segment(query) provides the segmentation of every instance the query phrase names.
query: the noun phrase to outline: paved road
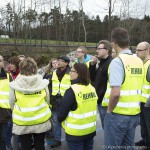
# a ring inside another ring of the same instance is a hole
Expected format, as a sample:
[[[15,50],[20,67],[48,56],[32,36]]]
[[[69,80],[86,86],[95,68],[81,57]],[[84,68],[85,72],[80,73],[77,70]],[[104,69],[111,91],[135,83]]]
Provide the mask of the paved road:
[[[99,114],[97,117],[97,134],[94,138],[94,146],[93,150],[103,150],[104,135],[103,130],[101,124],[101,122],[99,118]],[[45,143],[46,150],[69,150],[69,149],[65,140],[65,134],[62,128],[62,145],[56,148],[51,149],[50,146],[49,146],[46,144]],[[136,130],[135,141],[139,141],[140,139],[140,126],[137,126]],[[13,144],[13,149],[16,150],[17,150],[17,149],[16,145]],[[142,150],[142,148],[139,148],[135,147],[136,150]],[[15,139],[12,139],[12,144],[13,142],[14,144],[13,140]]]

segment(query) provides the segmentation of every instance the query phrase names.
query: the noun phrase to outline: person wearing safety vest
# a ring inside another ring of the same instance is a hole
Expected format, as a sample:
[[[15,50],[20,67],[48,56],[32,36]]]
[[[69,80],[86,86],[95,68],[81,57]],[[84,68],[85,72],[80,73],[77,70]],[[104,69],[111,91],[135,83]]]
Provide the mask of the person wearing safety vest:
[[[150,117],[150,105],[148,105],[149,101],[147,101],[149,97],[150,100],[150,44],[147,42],[142,42],[138,44],[136,48],[136,53],[139,58],[143,61],[144,65],[144,81],[142,90],[141,99],[141,111],[140,116],[141,134],[142,140],[139,141],[134,144],[137,146],[147,146],[147,149],[150,149]]]
[[[70,150],[76,150],[74,149],[81,150],[92,150],[93,146],[93,139],[96,134],[96,126],[97,106],[97,102],[98,98],[94,87],[90,84],[89,71],[86,65],[82,63],[75,63],[71,71],[70,70],[71,87],[67,90],[66,91],[59,109],[58,116],[58,120],[61,122],[66,134],[66,138]]]
[[[34,144],[35,150],[45,150],[44,143],[45,136],[45,132],[51,129],[51,124],[50,119],[51,115],[51,111],[49,107],[49,92],[48,87],[49,81],[45,79],[41,78],[43,77],[39,75],[37,75],[37,65],[33,58],[27,57],[20,64],[20,74],[14,81],[10,83],[10,90],[9,101],[12,112],[13,128],[12,133],[19,135],[20,141],[21,141],[21,145],[23,150],[31,150],[32,139],[30,138],[33,137],[34,139]]]
[[[139,58],[132,54],[128,47],[129,47],[129,37],[128,32],[126,29],[118,27],[113,30],[111,34],[112,47],[117,51],[119,55],[111,61],[108,72],[109,78],[107,85],[107,89],[103,101],[101,105],[107,107],[107,112],[104,119],[104,150],[111,150],[112,148],[117,149],[127,149],[131,150],[134,149],[134,143],[135,129],[138,124],[139,120],[140,106],[140,99],[141,91],[143,83],[143,62]]]
[[[8,71],[12,79],[11,81],[17,79],[15,78],[19,75],[20,71],[19,64],[21,60],[20,60],[18,56],[13,56],[9,58],[8,63],[9,63],[8,67]],[[11,143],[11,138],[13,139],[12,141],[12,145],[17,145],[19,150],[20,148],[21,150],[21,145],[20,140],[18,136],[14,134],[12,136],[12,128],[13,124],[11,119],[8,123],[7,127],[8,129],[7,134],[8,140],[9,138],[9,143]]]
[[[5,150],[6,150],[6,147],[9,148],[12,146],[7,144],[10,144],[6,142],[8,142],[8,137],[6,135],[7,131],[7,127],[9,120],[10,122],[11,116],[11,112],[9,102],[9,81],[10,83],[9,78],[10,80],[9,75],[10,74],[7,74],[4,68],[4,61],[2,56],[0,54],[0,149]]]
[[[58,63],[57,58],[51,58],[48,65],[47,65],[45,69],[45,73],[43,77],[45,79],[51,80],[53,72],[57,69]],[[45,139],[47,144],[49,145],[53,144],[53,139],[54,141],[53,136],[54,138],[53,134],[53,132],[55,131],[51,130],[47,132],[46,131]],[[52,88],[49,88],[49,92],[51,93]]]
[[[54,123],[54,137],[53,142],[49,146],[53,148],[61,145],[61,124],[57,119],[57,113],[61,102],[65,92],[70,86],[71,85],[70,78],[69,72],[70,74],[70,69],[69,65],[70,59],[66,56],[59,56],[58,59],[58,65],[57,69],[53,72],[52,77],[50,81],[50,85],[51,89],[49,90],[53,91],[51,93],[50,101],[52,108],[52,119]]]
[[[87,50],[86,47],[82,46],[81,46],[79,47],[78,47],[76,52],[77,58],[77,60],[75,60],[75,63],[82,63],[86,64],[89,69],[89,66],[91,59],[90,55],[87,54]]]

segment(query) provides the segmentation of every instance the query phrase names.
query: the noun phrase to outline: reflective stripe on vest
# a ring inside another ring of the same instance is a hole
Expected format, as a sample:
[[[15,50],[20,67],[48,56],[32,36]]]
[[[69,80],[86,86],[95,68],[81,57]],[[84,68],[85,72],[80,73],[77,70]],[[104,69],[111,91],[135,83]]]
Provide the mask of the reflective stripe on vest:
[[[128,108],[131,107],[129,108],[139,107],[140,106],[140,102],[130,102],[126,103],[122,102],[118,102],[117,105],[118,107],[122,107],[126,108],[124,107]],[[109,99],[104,98],[104,101],[107,103],[109,103]]]
[[[122,61],[123,65],[124,65],[125,77],[124,83],[121,85],[120,92],[120,96],[117,105],[113,111],[115,113],[126,115],[135,115],[139,113],[140,111],[140,102],[141,92],[143,81],[143,62],[136,56],[124,54],[120,54],[119,56]],[[102,106],[108,106],[111,90],[111,88],[109,82],[107,84],[107,88],[102,104]]]
[[[9,100],[9,74],[7,74],[7,79],[1,79],[0,82],[0,107],[3,108],[10,109]]]
[[[123,96],[134,95],[141,94],[142,90],[141,92],[141,88],[140,90],[122,90],[120,91],[120,95]],[[106,93],[110,94],[111,93],[111,89],[109,87],[106,91]]]
[[[82,114],[74,114],[71,112],[69,112],[68,116],[74,118],[79,119],[83,119],[91,116],[96,115],[96,111],[91,111],[93,112],[90,112]]]
[[[75,111],[71,111],[69,112],[67,117],[62,124],[63,128],[64,128],[66,133],[70,135],[79,136],[87,135],[96,131],[96,118],[97,112],[96,114],[97,106],[97,100],[98,98],[95,89],[90,84],[87,86],[75,84],[70,86],[73,89],[77,103],[77,108]]]
[[[16,103],[14,107],[19,110],[23,112],[37,111],[45,107],[46,107],[46,103],[41,104],[40,106],[27,108],[20,108]]]
[[[147,81],[147,72],[150,65],[150,60],[148,60],[144,65],[144,81],[143,85],[141,98],[141,102],[146,103],[147,100],[150,96],[150,82]]]
[[[47,115],[49,115],[50,111],[48,108],[46,111],[36,116],[32,117],[24,117],[14,114],[13,113],[13,118],[17,119],[18,120],[22,121],[22,125],[23,123],[24,125],[29,123],[25,123],[28,122],[29,122],[37,120],[42,118],[46,116]],[[29,124],[30,126],[30,123]]]
[[[77,129],[81,130],[88,129],[89,128],[97,126],[96,125],[96,121],[94,122],[83,125],[79,125],[71,124],[65,121],[65,126],[72,129]],[[81,131],[80,130],[80,132],[81,132]]]
[[[145,103],[150,96],[150,94],[148,94],[142,93],[142,98],[143,96],[145,101],[142,100],[140,101]]]
[[[41,90],[43,91],[35,92],[37,93],[24,94],[20,92],[16,91],[15,92],[16,96],[16,100],[17,100],[14,107],[13,112],[13,122],[18,125],[22,125],[27,126],[39,124],[46,122],[51,116],[51,112],[47,103],[46,104],[44,97],[45,99],[46,94],[45,90]]]
[[[54,95],[54,96],[58,94],[58,93],[62,95],[60,96],[64,96],[65,91],[70,87],[71,83],[70,79],[70,75],[69,74],[65,74],[62,79],[60,83],[59,81],[56,73],[56,69],[53,73],[52,80],[52,95]]]

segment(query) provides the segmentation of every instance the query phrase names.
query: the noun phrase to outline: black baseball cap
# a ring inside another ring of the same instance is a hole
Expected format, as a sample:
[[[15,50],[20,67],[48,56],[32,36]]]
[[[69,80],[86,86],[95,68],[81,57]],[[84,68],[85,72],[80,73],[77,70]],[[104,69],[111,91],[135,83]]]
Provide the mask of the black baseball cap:
[[[59,56],[58,59],[60,59],[64,60],[64,61],[69,63],[70,61],[70,59],[66,56]]]

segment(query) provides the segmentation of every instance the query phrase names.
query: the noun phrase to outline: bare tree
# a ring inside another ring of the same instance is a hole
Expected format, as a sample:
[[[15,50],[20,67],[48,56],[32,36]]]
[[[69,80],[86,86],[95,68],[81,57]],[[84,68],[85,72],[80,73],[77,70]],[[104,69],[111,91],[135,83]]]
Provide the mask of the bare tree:
[[[109,0],[108,3],[108,38],[110,41],[110,35],[112,28],[112,15],[114,11],[115,4],[117,0]]]
[[[83,0],[79,0],[79,12],[81,12],[81,18],[82,24],[84,31],[84,37],[85,47],[86,45],[87,37],[87,33],[85,25],[84,17],[83,4]]]
[[[66,46],[68,45],[67,34],[68,18],[68,16],[67,15],[69,10],[68,7],[68,0],[66,0],[66,8],[64,16],[64,19],[62,21],[62,25],[64,32],[64,38]]]

